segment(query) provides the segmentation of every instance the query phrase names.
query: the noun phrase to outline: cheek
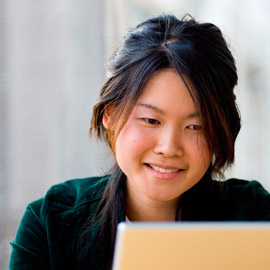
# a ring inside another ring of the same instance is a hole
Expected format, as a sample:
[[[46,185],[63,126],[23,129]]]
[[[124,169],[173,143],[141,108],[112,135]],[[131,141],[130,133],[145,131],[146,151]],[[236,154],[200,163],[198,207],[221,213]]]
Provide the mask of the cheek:
[[[201,147],[200,151],[200,155],[198,155],[198,158],[201,160],[198,160],[198,164],[200,162],[202,169],[206,171],[208,168],[211,162],[212,158],[212,156],[209,151],[207,143],[202,147]]]
[[[149,138],[152,138],[146,134],[145,135],[145,130],[135,125],[130,125],[128,122],[122,129],[119,134],[116,140],[115,147],[115,153],[118,163],[125,160],[136,159],[134,158],[138,157],[150,148],[151,142]]]
[[[188,144],[190,147],[189,149],[190,153],[193,157],[194,162],[195,162],[199,165],[200,163],[202,169],[206,169],[209,167],[212,157],[212,155],[210,154],[207,142],[204,136],[199,136],[195,138],[193,138],[193,141]]]

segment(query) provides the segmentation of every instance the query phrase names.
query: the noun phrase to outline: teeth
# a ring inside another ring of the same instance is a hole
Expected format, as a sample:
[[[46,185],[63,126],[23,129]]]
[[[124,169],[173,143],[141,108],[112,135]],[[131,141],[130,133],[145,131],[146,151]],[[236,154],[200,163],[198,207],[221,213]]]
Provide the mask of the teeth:
[[[162,173],[170,173],[178,171],[178,169],[168,170],[170,169],[164,169],[159,167],[153,166],[149,164],[149,166],[153,169]]]

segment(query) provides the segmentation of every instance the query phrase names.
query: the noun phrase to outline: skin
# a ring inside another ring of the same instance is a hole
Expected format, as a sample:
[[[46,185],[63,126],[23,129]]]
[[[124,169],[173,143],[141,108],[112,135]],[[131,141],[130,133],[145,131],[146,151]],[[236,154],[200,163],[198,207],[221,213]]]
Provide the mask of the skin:
[[[175,219],[175,212],[181,195],[197,183],[203,176],[209,167],[212,157],[209,151],[201,123],[200,114],[195,105],[185,84],[179,75],[172,69],[164,69],[155,73],[147,83],[128,120],[120,131],[115,144],[115,155],[118,165],[127,177],[127,186],[126,207],[127,215],[130,220],[151,221],[166,221]],[[108,128],[113,108],[104,113],[103,122],[104,126]]]

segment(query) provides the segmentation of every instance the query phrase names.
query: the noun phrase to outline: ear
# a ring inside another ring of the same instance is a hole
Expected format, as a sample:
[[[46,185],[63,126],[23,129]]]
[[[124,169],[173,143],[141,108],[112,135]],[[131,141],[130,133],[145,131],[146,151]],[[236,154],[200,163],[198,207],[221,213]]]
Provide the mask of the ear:
[[[113,111],[114,109],[112,105],[108,105],[110,106],[105,106],[103,115],[102,120],[102,122],[105,128],[108,129],[109,129],[112,117]]]

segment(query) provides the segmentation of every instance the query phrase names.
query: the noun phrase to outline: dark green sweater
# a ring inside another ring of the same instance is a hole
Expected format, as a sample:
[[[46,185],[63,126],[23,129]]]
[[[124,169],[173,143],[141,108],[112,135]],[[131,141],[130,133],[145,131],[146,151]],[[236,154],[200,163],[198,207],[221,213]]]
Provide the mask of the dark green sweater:
[[[108,179],[107,175],[104,177],[95,177],[83,179],[77,179],[53,186],[48,192],[45,197],[30,204],[27,208],[18,230],[15,240],[11,244],[13,248],[10,263],[10,269],[14,270],[49,269],[57,270],[62,269],[98,269],[94,262],[90,263],[88,268],[80,266],[80,257],[78,256],[78,239],[83,231],[83,226],[88,218],[93,216],[98,205]],[[181,220],[198,221],[249,221],[270,220],[270,195],[258,182],[230,179],[225,182],[221,193],[219,183],[215,181],[204,183],[199,183],[184,194],[181,206],[182,211]],[[126,220],[124,211],[121,215],[121,221]],[[92,232],[92,238],[96,232]],[[93,246],[92,252],[96,252]],[[81,249],[79,253],[84,253]]]

